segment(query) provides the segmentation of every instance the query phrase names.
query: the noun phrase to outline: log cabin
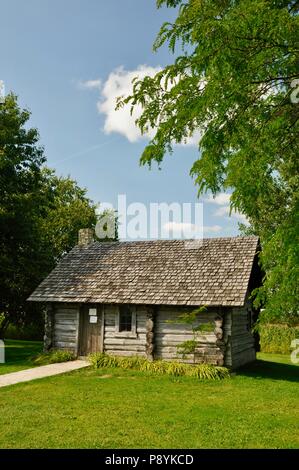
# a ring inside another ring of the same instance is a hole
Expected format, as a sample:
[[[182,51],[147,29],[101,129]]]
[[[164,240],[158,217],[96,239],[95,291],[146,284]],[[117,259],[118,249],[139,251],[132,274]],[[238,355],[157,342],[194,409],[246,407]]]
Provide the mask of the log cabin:
[[[95,242],[92,229],[80,229],[77,245],[63,257],[55,268],[27,300],[34,302],[42,302],[45,306],[45,326],[44,349],[70,349],[78,358],[97,351],[120,356],[139,355],[151,360],[160,359],[224,365],[233,369],[255,360],[256,354],[255,340],[252,333],[252,325],[258,313],[253,307],[250,296],[253,289],[261,284],[261,274],[257,259],[260,248],[258,238],[253,236],[205,239],[190,246],[183,240],[170,240],[115,242]],[[179,355],[179,346],[186,341],[194,339],[194,326],[181,321],[182,313],[192,312],[202,306],[206,307],[195,318],[200,329],[196,334],[196,347],[192,354]],[[200,324],[212,326],[209,330],[201,329]]]

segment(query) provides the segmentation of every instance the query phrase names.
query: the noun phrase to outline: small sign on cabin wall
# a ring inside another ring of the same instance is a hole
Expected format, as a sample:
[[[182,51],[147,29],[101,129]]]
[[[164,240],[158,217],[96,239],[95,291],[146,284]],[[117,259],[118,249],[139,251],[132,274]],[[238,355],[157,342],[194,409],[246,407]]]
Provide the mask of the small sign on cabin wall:
[[[95,324],[97,323],[97,309],[95,308],[89,308],[89,322]]]

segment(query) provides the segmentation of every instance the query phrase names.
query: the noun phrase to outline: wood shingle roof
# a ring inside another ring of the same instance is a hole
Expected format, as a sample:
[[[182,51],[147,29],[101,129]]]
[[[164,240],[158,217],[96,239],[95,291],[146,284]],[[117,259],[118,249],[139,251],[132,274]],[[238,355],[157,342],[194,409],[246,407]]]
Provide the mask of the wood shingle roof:
[[[188,242],[181,240],[168,240],[125,242],[94,242],[86,246],[77,246],[61,260],[57,266],[29,297],[29,301],[66,302],[115,303],[175,305],[243,306],[245,299],[254,259],[258,246],[258,237],[236,237],[232,238],[216,238],[204,239],[199,246],[188,246]]]

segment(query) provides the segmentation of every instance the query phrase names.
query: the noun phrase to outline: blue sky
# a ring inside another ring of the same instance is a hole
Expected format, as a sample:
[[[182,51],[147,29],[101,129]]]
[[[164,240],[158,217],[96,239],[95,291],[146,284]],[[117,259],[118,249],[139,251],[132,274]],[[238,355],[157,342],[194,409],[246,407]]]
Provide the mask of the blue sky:
[[[197,190],[189,174],[192,163],[199,155],[196,145],[177,146],[173,155],[166,158],[161,171],[155,168],[151,170],[139,166],[139,158],[147,140],[141,139],[126,115],[116,115],[113,108],[115,90],[126,91],[132,75],[136,70],[150,72],[173,61],[166,47],[156,53],[152,53],[152,44],[161,24],[174,18],[175,12],[168,9],[157,10],[154,0],[8,0],[1,0],[1,13],[0,46],[1,50],[0,79],[4,81],[6,92],[13,91],[19,96],[19,103],[32,111],[31,125],[39,129],[49,166],[55,168],[59,175],[70,175],[88,190],[88,195],[96,202],[110,202],[116,205],[117,194],[126,194],[128,203],[137,201],[147,204],[151,202],[185,202],[198,203]],[[228,199],[221,194],[213,203],[205,197],[204,208],[205,236],[228,236],[238,234],[238,216],[228,217]]]

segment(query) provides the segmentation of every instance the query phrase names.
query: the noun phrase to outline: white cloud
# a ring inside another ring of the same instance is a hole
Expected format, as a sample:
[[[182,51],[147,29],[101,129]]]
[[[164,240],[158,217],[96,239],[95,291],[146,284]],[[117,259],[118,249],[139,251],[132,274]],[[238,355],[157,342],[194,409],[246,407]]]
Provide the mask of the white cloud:
[[[163,225],[163,230],[167,230],[175,232],[188,231],[194,231],[194,233],[197,229],[197,227],[196,225],[191,223],[175,222],[169,222]]]
[[[79,87],[85,89],[90,89],[88,90],[96,89],[100,90],[102,85],[102,83],[100,79],[93,79],[95,80],[79,81],[78,83]]]
[[[204,233],[217,233],[221,231],[222,229],[222,227],[218,225],[214,225],[212,226],[204,226],[203,229]]]
[[[203,202],[214,204],[219,206],[221,206],[214,211],[213,216],[238,219],[238,221],[243,223],[248,224],[248,221],[245,215],[237,211],[232,210],[230,214],[230,202],[231,194],[226,193],[222,192],[215,197],[209,195]]]
[[[223,207],[219,207],[213,214],[214,216],[230,218],[231,217],[238,220],[238,221],[243,223],[248,224],[248,221],[245,215],[239,212],[234,210],[230,213],[230,207],[228,206],[221,206]]]
[[[137,118],[141,115],[142,109],[140,105],[137,105],[134,110],[132,116],[130,113],[130,105],[125,106],[117,111],[115,110],[116,100],[119,96],[127,96],[132,93],[132,80],[136,77],[142,80],[145,76],[149,76],[153,77],[157,72],[161,70],[159,67],[152,67],[144,65],[139,65],[136,70],[127,71],[122,66],[111,72],[103,86],[101,92],[101,98],[98,102],[97,105],[99,112],[105,115],[104,132],[108,134],[115,132],[125,136],[130,142],[135,142],[142,137],[141,133],[135,122]],[[152,130],[146,137],[152,137],[154,133]]]
[[[213,214],[215,216],[223,217],[224,216],[229,216],[230,214],[230,207],[228,206],[221,206],[223,207],[219,207]]]
[[[205,199],[205,202],[220,205],[226,205],[230,203],[230,200],[231,194],[226,193],[222,192],[223,193],[219,193],[216,197],[214,197],[211,195],[207,196],[209,197]]]
[[[233,218],[237,219],[241,222],[245,224],[249,224],[249,222],[245,215],[237,211],[233,211],[231,215]]]
[[[197,233],[203,232],[204,233],[216,233],[222,230],[222,227],[218,225],[209,226],[205,226],[201,227],[191,223],[175,222],[169,222],[163,225],[163,230],[165,231],[172,232],[178,234],[185,234],[183,235],[188,236],[192,237]]]
[[[150,129],[146,134],[142,135],[140,130],[135,123],[142,113],[142,109],[141,105],[136,105],[131,116],[131,106],[129,104],[115,111],[117,97],[125,97],[132,94],[133,87],[132,80],[137,77],[142,80],[146,75],[152,77],[161,70],[161,67],[153,67],[145,65],[140,65],[134,70],[126,70],[121,66],[110,73],[106,81],[102,84],[101,80],[97,79],[77,82],[80,88],[100,91],[100,96],[97,105],[98,112],[104,115],[105,119],[103,129],[106,134],[117,133],[123,135],[131,142],[135,142],[143,138],[152,138],[155,134],[155,129]],[[198,131],[188,138],[180,145],[197,146],[202,136],[202,132]]]

